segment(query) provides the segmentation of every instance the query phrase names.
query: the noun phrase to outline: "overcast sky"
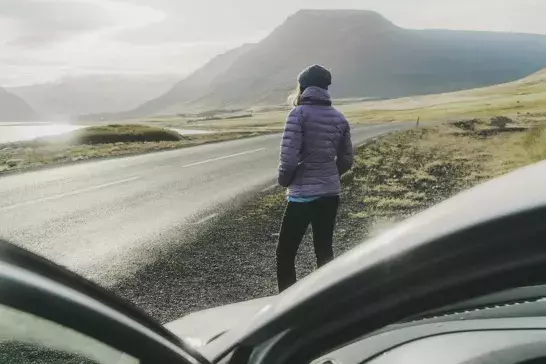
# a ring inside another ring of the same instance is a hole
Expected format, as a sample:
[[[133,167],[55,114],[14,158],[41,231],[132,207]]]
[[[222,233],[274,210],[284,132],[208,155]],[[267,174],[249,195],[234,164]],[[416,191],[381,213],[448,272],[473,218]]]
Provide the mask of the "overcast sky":
[[[150,74],[165,73],[187,74],[215,55],[246,42],[258,41],[291,14],[302,8],[323,8],[367,9],[378,11],[399,26],[410,28],[439,28],[522,32],[546,34],[546,0],[271,0],[267,1],[257,0],[0,0],[0,86],[23,85],[54,80],[64,76],[74,76],[98,73]]]

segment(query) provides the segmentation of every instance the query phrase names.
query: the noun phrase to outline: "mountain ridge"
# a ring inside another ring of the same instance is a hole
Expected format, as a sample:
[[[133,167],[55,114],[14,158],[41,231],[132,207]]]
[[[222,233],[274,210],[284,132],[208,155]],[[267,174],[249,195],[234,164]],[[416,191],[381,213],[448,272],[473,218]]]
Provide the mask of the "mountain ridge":
[[[8,91],[25,100],[39,114],[44,118],[70,117],[95,112],[118,112],[133,108],[154,97],[162,95],[176,82],[172,80],[175,75],[118,75],[99,74],[95,75],[65,77],[54,82],[9,88]]]
[[[260,42],[238,48],[217,57],[173,87],[170,91],[127,112],[115,115],[115,117],[133,117],[201,111],[205,109],[242,108],[283,104],[296,84],[296,76],[302,68],[315,63],[323,64],[333,71],[333,84],[331,90],[335,98],[391,98],[462,90],[513,81],[546,67],[546,36],[529,34],[443,30],[415,30],[398,27],[378,13],[364,10],[301,10],[288,18]]]
[[[30,107],[26,101],[14,94],[1,87],[0,88],[0,121],[6,122],[15,121],[31,121],[36,118],[36,114],[34,110]]]

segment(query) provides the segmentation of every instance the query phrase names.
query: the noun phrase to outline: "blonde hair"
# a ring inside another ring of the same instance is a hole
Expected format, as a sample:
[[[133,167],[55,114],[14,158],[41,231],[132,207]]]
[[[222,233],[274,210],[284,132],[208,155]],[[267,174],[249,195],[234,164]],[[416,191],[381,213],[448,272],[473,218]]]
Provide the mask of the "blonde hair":
[[[298,84],[295,91],[288,97],[288,104],[295,107],[300,105],[301,97],[305,88]]]

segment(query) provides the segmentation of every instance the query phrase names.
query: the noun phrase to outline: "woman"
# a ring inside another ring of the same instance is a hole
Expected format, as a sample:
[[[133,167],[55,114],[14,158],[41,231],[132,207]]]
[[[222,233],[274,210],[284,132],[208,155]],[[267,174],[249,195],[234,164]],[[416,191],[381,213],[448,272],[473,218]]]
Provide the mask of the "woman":
[[[288,201],[282,223],[276,252],[278,287],[281,292],[296,282],[295,259],[300,244],[309,224],[312,224],[314,246],[318,268],[333,260],[332,240],[340,193],[340,176],[351,169],[353,161],[353,151],[349,125],[343,114],[333,108],[328,88],[331,83],[331,73],[321,66],[315,65],[303,70],[298,78],[298,92],[294,102],[294,108],[290,113],[287,120],[281,146],[280,162],[278,172],[278,181],[281,186],[288,187]]]

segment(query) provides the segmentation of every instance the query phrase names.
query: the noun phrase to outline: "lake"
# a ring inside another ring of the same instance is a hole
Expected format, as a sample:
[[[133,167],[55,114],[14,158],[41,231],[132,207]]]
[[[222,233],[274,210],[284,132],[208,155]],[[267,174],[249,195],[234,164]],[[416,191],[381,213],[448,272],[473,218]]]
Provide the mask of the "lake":
[[[80,129],[89,126],[87,125],[79,125],[58,123],[38,122],[12,123],[6,123],[0,122],[0,143],[6,143],[20,141],[30,140],[41,137],[57,135]],[[205,134],[210,131],[185,129],[172,129],[183,135]]]
[[[55,124],[44,122],[27,122],[25,123],[0,123],[0,143],[14,142],[19,141],[30,140],[41,137],[61,134],[79,129],[86,126],[67,124]]]

